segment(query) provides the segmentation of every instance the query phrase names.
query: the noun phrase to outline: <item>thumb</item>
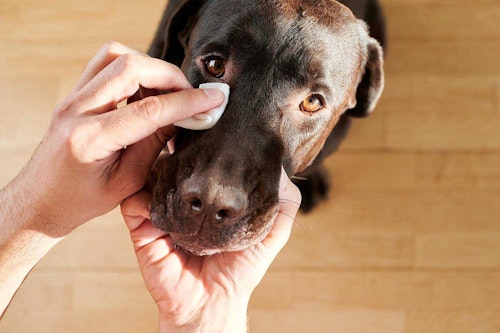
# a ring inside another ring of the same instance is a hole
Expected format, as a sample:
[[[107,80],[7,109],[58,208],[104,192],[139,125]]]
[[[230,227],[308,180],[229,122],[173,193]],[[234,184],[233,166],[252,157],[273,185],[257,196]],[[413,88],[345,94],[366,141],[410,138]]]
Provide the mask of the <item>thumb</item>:
[[[280,204],[279,207],[279,212],[272,230],[268,236],[262,242],[266,248],[271,253],[273,257],[277,255],[279,251],[283,248],[289,239],[296,216],[302,200],[301,193],[297,187],[288,177],[284,169],[282,169],[280,184],[279,199]]]

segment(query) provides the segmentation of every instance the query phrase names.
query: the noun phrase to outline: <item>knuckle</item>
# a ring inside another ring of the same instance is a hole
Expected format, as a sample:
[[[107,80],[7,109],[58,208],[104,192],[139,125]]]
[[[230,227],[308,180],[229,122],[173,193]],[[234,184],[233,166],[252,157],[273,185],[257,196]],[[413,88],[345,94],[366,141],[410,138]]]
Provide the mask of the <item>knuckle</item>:
[[[184,77],[184,74],[180,68],[176,65],[171,63],[167,63],[169,67],[169,68],[172,72],[172,74],[176,77]]]
[[[192,89],[186,89],[188,90],[183,90],[183,92],[185,96],[184,104],[189,105],[196,105],[199,98],[199,91]]]
[[[93,140],[99,132],[98,123],[94,122],[81,122],[66,127],[66,131],[63,135],[66,146],[66,148],[71,156],[78,161],[83,163],[92,162],[90,154],[89,154],[92,150],[90,147]]]
[[[132,72],[137,68],[138,60],[138,56],[130,53],[124,53],[126,54],[121,54],[116,60],[115,62],[116,70],[119,74],[127,75],[128,73]]]
[[[121,55],[117,58],[113,64],[114,68],[113,67],[114,76],[119,79],[122,83],[125,91],[129,92],[136,91],[139,87],[139,83],[141,75],[141,66],[139,56],[131,53],[127,53]]]
[[[120,43],[113,40],[108,40],[110,41],[107,41],[102,45],[101,50],[106,54],[113,54],[122,53],[119,51],[123,49],[123,45]]]
[[[154,123],[159,123],[160,114],[163,109],[168,108],[168,102],[162,100],[157,96],[151,96],[137,102],[137,111],[141,117],[147,119],[145,120],[156,122]]]
[[[71,92],[66,98],[55,107],[53,114],[53,120],[59,121],[70,117],[77,113],[79,109],[79,105],[78,100],[79,100],[79,96],[77,92]]]

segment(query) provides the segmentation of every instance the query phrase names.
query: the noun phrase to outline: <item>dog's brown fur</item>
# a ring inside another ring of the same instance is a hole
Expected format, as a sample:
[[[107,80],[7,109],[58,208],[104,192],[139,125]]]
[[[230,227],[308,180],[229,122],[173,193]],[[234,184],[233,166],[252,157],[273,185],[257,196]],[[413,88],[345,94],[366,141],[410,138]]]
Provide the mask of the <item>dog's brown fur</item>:
[[[194,254],[205,255],[223,251],[241,250],[261,240],[272,229],[272,221],[278,210],[278,186],[282,165],[290,176],[301,173],[310,179],[301,186],[307,205],[307,191],[323,194],[327,190],[322,172],[316,166],[328,150],[336,149],[349,124],[348,115],[365,116],[374,109],[383,88],[382,50],[378,42],[368,35],[365,23],[357,19],[346,6],[332,0],[247,0],[186,0],[170,2],[150,51],[151,55],[178,64],[194,86],[210,81],[223,81],[231,86],[231,98],[223,116],[215,127],[207,131],[189,131],[180,129],[175,137],[176,153],[156,164],[159,173],[153,199],[152,218],[154,225],[169,232],[177,244]],[[208,60],[214,57],[224,63],[225,71],[222,77],[212,77],[205,66]],[[316,95],[324,106],[316,112],[305,112],[301,107],[302,100]]]

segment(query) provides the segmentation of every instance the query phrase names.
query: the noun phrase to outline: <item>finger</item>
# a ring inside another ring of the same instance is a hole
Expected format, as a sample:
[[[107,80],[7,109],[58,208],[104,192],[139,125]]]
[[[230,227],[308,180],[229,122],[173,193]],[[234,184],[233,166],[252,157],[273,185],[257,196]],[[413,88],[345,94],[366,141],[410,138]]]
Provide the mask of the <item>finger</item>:
[[[123,153],[121,160],[121,164],[135,166],[145,167],[147,169],[145,177],[147,177],[153,165],[161,151],[166,147],[167,143],[174,134],[177,127],[169,125],[158,130],[156,132],[142,140],[128,147]]]
[[[79,107],[81,112],[101,113],[110,111],[115,109],[118,103],[132,96],[142,87],[149,89],[154,89],[172,91],[177,91],[191,88],[191,86],[182,72],[178,67],[165,61],[135,54],[123,54],[102,70],[89,82],[85,85],[77,95],[80,100]]]
[[[86,67],[74,89],[75,90],[79,90],[82,88],[101,71],[107,66],[112,63],[115,59],[124,54],[135,54],[144,56],[148,56],[146,54],[117,42],[109,41],[104,44],[97,52],[89,62]]]
[[[132,232],[141,226],[142,223],[150,218],[150,209],[149,209],[152,198],[151,199],[151,194],[145,191],[141,191],[137,193],[124,200],[120,206],[122,215],[129,230]]]
[[[96,158],[106,158],[109,154],[119,150],[123,147],[131,145],[140,141],[155,133],[160,129],[172,124],[177,121],[190,117],[197,113],[205,112],[217,106],[222,102],[224,97],[222,92],[217,89],[190,89],[159,96],[152,96],[124,107],[118,110],[100,115],[102,128],[100,135],[94,138],[94,145],[100,149],[104,149],[103,156],[96,156]],[[172,127],[163,131],[172,131]],[[164,139],[160,137],[159,140]]]
[[[123,196],[127,196],[143,188],[148,185],[150,189],[152,183],[148,184],[148,178],[151,174],[153,165],[164,147],[166,141],[160,139],[159,134],[154,134],[128,147],[123,151],[118,164],[116,164],[117,168],[110,179],[110,183],[121,184],[122,191],[119,194]],[[162,129],[157,132],[161,132],[164,130]],[[128,184],[127,186],[123,186],[123,184]],[[116,199],[121,201],[121,198]]]
[[[160,239],[166,240],[167,233],[153,226],[150,220],[146,220],[145,222],[141,224],[138,228],[130,233],[131,237],[134,247],[137,252],[143,248]],[[167,246],[167,253],[172,252],[174,244],[171,240],[168,242],[162,242],[163,246]]]
[[[280,185],[280,194],[279,198],[280,204],[279,212],[272,230],[270,233],[262,243],[275,256],[286,244],[290,236],[293,224],[301,202],[301,194],[297,186],[290,181],[290,180],[283,169]]]
[[[129,228],[132,241],[137,252],[154,242],[160,239],[165,239],[159,244],[167,249],[169,253],[172,251],[174,246],[172,241],[167,236],[166,238],[167,233],[153,226],[150,220],[150,211],[149,206],[151,202],[151,195],[145,191],[140,191],[123,202],[121,206],[121,211],[128,228]]]

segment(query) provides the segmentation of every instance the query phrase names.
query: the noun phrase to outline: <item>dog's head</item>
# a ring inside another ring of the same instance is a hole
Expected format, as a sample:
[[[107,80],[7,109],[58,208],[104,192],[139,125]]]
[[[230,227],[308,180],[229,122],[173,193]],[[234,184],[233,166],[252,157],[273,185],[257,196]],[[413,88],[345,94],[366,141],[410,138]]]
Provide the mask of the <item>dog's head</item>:
[[[175,153],[158,162],[156,166],[158,177],[153,197],[152,218],[154,225],[170,233],[178,245],[197,255],[205,255],[223,251],[242,250],[259,241],[271,231],[273,218],[278,212],[278,190],[282,166],[289,176],[304,170],[315,158],[341,115],[346,111],[355,116],[364,116],[372,111],[383,89],[382,51],[378,43],[368,36],[365,24],[355,18],[348,8],[335,1],[325,0],[266,0],[252,1],[230,0],[187,0],[177,9],[167,28],[163,59],[178,64],[195,87],[204,82],[227,82],[231,88],[229,103],[221,119],[212,129],[205,131],[178,130],[175,139]]]

